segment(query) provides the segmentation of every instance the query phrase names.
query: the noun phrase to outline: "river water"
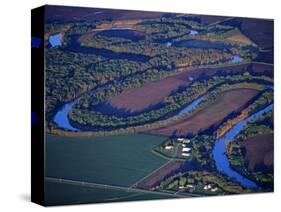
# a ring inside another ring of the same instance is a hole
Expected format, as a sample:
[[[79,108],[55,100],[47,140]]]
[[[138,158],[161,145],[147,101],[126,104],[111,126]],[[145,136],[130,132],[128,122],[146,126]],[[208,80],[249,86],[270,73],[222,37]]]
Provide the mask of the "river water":
[[[76,102],[70,102],[72,103],[68,103],[62,106],[59,111],[58,111],[54,117],[53,121],[61,128],[72,131],[80,131],[80,129],[73,127],[70,122],[68,116],[69,111],[70,111],[75,103]],[[178,112],[176,116],[185,114],[196,108],[204,99],[204,97],[199,97],[199,98],[195,100],[186,106],[181,110]]]
[[[56,114],[53,119],[56,124],[61,128],[72,131],[80,131],[80,129],[73,127],[70,122],[68,118],[68,114],[69,112],[72,108],[75,102],[71,102],[71,103],[66,104],[61,107],[61,108]]]
[[[57,33],[57,34],[50,35],[49,38],[49,42],[52,47],[60,46],[62,45],[61,38],[62,40],[62,35],[61,33]]]
[[[243,186],[247,188],[255,189],[259,189],[258,188],[257,184],[250,180],[244,177],[237,172],[232,169],[225,153],[227,148],[228,143],[232,141],[241,131],[248,123],[258,118],[264,114],[272,110],[273,108],[273,103],[265,108],[247,118],[247,119],[239,121],[236,125],[235,125],[223,136],[215,141],[215,145],[213,151],[213,155],[216,165],[217,169],[221,172],[232,178]]]
[[[196,108],[204,99],[203,97],[199,97],[199,98],[193,101],[193,102],[189,104],[181,110],[179,111],[177,115],[182,115],[188,113],[192,110]]]

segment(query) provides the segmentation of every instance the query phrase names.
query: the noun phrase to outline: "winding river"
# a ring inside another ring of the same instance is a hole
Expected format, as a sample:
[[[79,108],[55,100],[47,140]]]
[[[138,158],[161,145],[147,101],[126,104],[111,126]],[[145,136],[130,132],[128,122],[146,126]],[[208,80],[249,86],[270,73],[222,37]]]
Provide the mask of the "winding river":
[[[81,46],[77,41],[77,39],[75,36],[71,38],[71,47],[69,47],[69,50],[76,51],[81,51],[85,53],[98,53],[100,55],[112,58],[127,59],[135,60],[140,61],[145,61],[150,58],[143,55],[125,53],[119,53],[113,52],[109,50],[86,47]],[[68,118],[68,114],[71,109],[75,103],[75,100],[62,106],[56,114],[53,119],[56,124],[61,128],[72,131],[80,131],[80,130],[72,126]],[[133,39],[143,39],[143,35],[139,34],[132,30],[116,28],[113,28],[99,33],[105,33],[106,36],[116,36],[121,31],[123,32],[117,36],[125,37],[123,36]],[[49,36],[49,41],[52,47],[61,46],[61,37],[62,37],[61,33],[57,33]],[[190,104],[183,108],[177,115],[181,115],[190,111],[194,109],[203,99],[202,97],[195,100]],[[238,56],[233,56],[230,62],[236,63],[240,62],[244,59]],[[194,30],[190,30],[189,33],[192,37],[200,32]],[[167,47],[174,45],[174,41],[172,40],[167,43]],[[198,44],[192,40],[190,41],[193,42],[193,46]],[[193,81],[193,78],[189,78],[189,80]]]
[[[72,108],[76,101],[68,103],[64,105],[63,105],[55,115],[53,119],[54,122],[61,128],[71,131],[80,131],[80,129],[73,127],[70,122],[68,116],[69,112]],[[204,99],[204,97],[199,97],[179,111],[175,116],[177,116],[185,114],[196,108]]]
[[[273,104],[271,104],[258,112],[252,115],[246,119],[240,121],[235,125],[223,136],[215,141],[215,145],[213,151],[213,156],[216,164],[217,170],[223,173],[232,178],[243,186],[247,188],[255,189],[259,189],[258,188],[257,184],[250,180],[244,177],[237,172],[232,169],[225,153],[228,143],[232,141],[241,131],[248,123],[258,118],[264,114],[272,110],[273,108]]]
[[[244,177],[237,172],[232,169],[225,153],[228,143],[232,141],[241,131],[247,124],[273,109],[273,104],[271,104],[260,111],[255,113],[246,119],[240,121],[235,125],[223,136],[215,141],[215,144],[212,152],[218,172],[219,171],[223,173],[232,178],[243,186],[247,188],[254,189],[258,189],[258,186],[252,181]],[[61,108],[56,114],[53,119],[56,124],[61,128],[71,131],[80,131],[80,129],[73,127],[70,122],[68,116],[69,111],[71,110],[75,102],[64,104]],[[192,102],[186,106],[175,115],[177,116],[183,115],[194,109],[204,100],[204,96],[196,99]]]
[[[265,108],[254,114],[244,120],[242,120],[235,125],[223,136],[215,141],[213,152],[214,159],[216,164],[217,170],[223,173],[232,178],[238,182],[245,187],[249,188],[258,189],[258,186],[252,181],[244,177],[237,172],[230,168],[230,164],[227,157],[225,153],[228,143],[236,137],[245,125],[269,111],[273,109],[273,103]],[[53,121],[61,128],[71,131],[79,131],[81,130],[71,125],[68,116],[69,112],[72,108],[76,101],[75,99],[74,101],[66,104],[62,106],[58,112],[54,115]],[[138,60],[145,61],[149,59],[144,56],[131,54],[123,53],[114,53],[110,51],[91,48],[81,46],[74,42],[72,46],[72,50],[81,51],[86,53],[93,52],[99,52],[100,55],[111,57],[126,58]],[[194,109],[204,100],[204,96],[196,99],[192,102],[186,106],[175,115],[176,116],[184,115]],[[193,47],[198,45],[200,47],[207,45],[208,48],[210,48],[211,43],[204,41],[189,40],[191,41],[185,41],[184,45],[191,46]],[[57,34],[50,36],[49,42],[53,47],[61,45],[61,34]],[[233,56],[230,62],[237,63],[241,62],[244,59],[238,56]],[[176,45],[173,41],[167,42],[167,47]],[[117,32],[111,30],[107,32],[109,36]],[[195,35],[199,32],[191,30],[190,35]],[[219,44],[213,42],[211,47],[217,47]],[[128,33],[128,31],[122,31],[122,33]],[[141,39],[141,36],[139,35],[138,39]],[[222,47],[219,45],[220,49]]]

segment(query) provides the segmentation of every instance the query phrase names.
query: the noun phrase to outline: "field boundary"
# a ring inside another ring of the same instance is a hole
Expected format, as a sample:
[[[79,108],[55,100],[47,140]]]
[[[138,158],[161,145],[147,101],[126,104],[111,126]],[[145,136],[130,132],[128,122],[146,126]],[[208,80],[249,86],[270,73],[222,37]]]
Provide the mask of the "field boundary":
[[[145,194],[145,193],[150,194],[155,194],[173,197],[183,198],[186,197],[196,197],[201,195],[188,194],[184,195],[182,195],[168,192],[154,191],[136,188],[127,187],[110,185],[108,184],[101,184],[75,180],[60,178],[49,177],[45,177],[45,182],[59,183],[64,184],[75,185],[84,187],[95,188],[108,189],[119,190],[129,192],[137,192]]]

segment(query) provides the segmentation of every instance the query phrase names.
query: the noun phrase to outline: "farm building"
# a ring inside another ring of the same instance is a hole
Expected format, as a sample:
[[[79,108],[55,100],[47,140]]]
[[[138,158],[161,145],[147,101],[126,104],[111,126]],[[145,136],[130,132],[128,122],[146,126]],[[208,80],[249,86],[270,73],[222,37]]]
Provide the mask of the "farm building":
[[[164,147],[166,150],[170,150],[174,148],[173,147],[172,145],[168,145]]]
[[[185,138],[177,138],[177,141],[183,143],[189,143],[191,141],[189,139]]]
[[[188,153],[183,153],[180,155],[187,157],[188,157],[192,154]]]
[[[182,152],[189,152],[191,149],[192,148],[184,147],[182,150]]]

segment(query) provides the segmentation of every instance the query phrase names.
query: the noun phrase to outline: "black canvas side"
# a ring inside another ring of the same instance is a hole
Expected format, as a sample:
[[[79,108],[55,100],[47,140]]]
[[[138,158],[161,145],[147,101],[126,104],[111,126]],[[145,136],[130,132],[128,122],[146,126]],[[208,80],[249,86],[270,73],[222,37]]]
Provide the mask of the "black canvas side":
[[[44,205],[44,141],[44,12],[44,7],[39,7],[31,11],[31,75],[31,115],[32,119],[31,136],[31,201],[39,204]]]

